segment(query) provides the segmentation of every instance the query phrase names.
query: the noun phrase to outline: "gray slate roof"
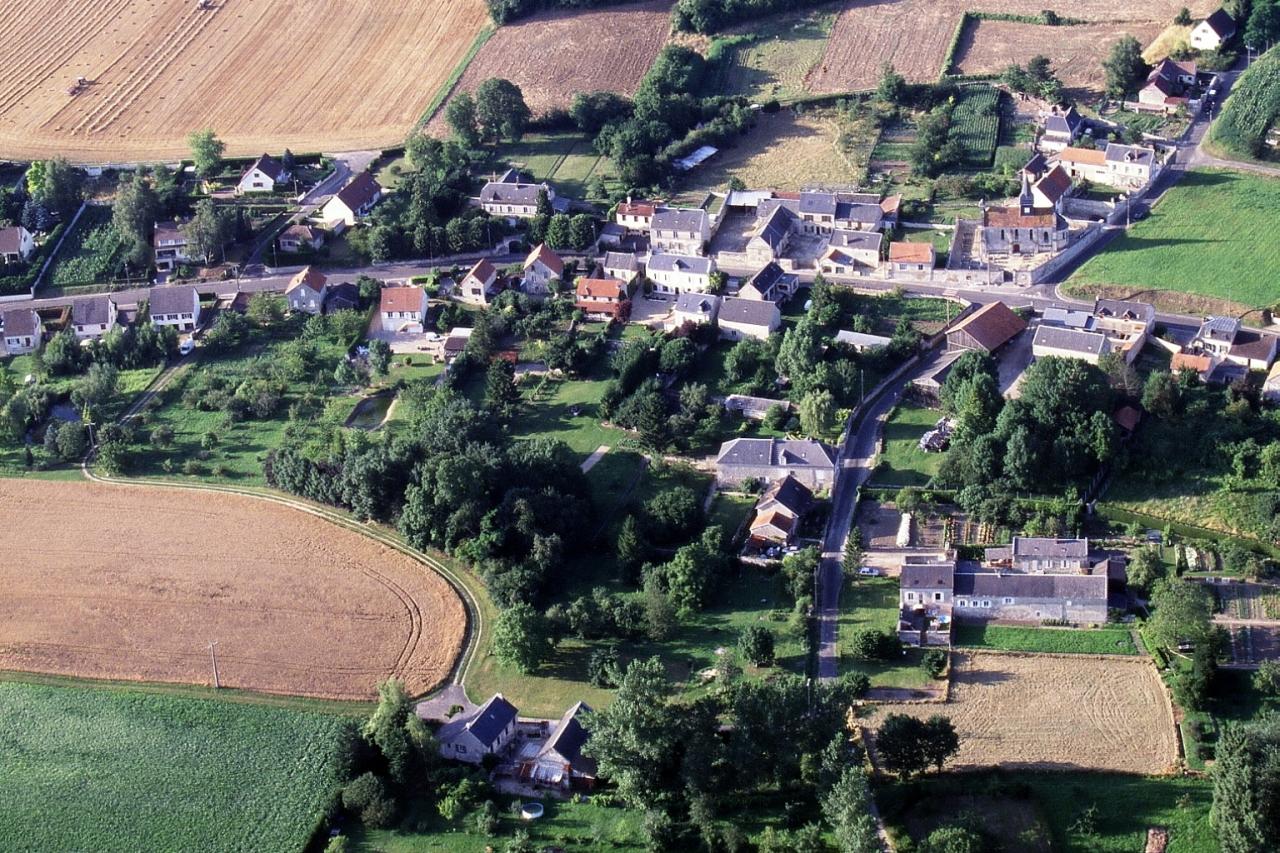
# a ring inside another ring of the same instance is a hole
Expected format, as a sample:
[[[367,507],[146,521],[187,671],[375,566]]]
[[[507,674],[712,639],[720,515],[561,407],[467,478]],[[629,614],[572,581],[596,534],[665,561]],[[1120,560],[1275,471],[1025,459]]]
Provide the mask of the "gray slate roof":
[[[1013,555],[1021,557],[1064,558],[1080,558],[1087,557],[1089,550],[1088,538],[1061,539],[1037,537],[1014,537],[1012,544]]]
[[[149,310],[152,315],[163,314],[174,314],[191,313],[197,300],[194,295],[196,291],[193,286],[164,286],[152,288],[149,294]]]
[[[900,584],[900,589],[952,589],[955,581],[955,572],[956,566],[954,561],[915,563],[910,562],[904,563],[901,569]]]
[[[678,295],[675,304],[675,310],[680,313],[710,316],[714,314],[721,301],[721,296],[705,294],[696,293],[682,293]]]
[[[878,202],[874,203],[842,203],[837,206],[836,218],[843,221],[851,221],[871,224],[879,222],[883,217],[883,210]]]
[[[761,227],[757,236],[764,241],[776,252],[787,237],[794,215],[791,211],[781,205],[772,209]]]
[[[780,317],[780,311],[773,302],[730,297],[723,299],[720,314],[720,322],[729,322],[762,327],[766,328],[772,326]]]
[[[794,276],[784,272],[776,262],[771,261],[751,277],[746,284],[752,286],[764,296],[769,299],[770,291],[781,283]]]
[[[699,234],[706,225],[707,215],[705,210],[699,209],[667,209],[656,211],[651,221],[651,231],[666,231],[685,232]]]
[[[883,235],[877,231],[855,231],[842,229],[833,232],[829,241],[831,247],[854,249],[878,252],[882,243]]]
[[[1102,355],[1108,342],[1106,336],[1100,333],[1085,331],[1077,329],[1042,325],[1037,328],[1033,340],[1033,347],[1042,346],[1054,349],[1093,355]]]
[[[41,325],[37,314],[32,308],[10,310],[3,313],[3,332],[6,337],[33,336],[40,333]]]
[[[808,466],[835,469],[836,451],[822,442],[811,440],[753,438],[741,438],[724,443],[717,458],[717,466],[790,467]]]
[[[594,776],[597,770],[595,761],[581,754],[582,747],[590,737],[589,733],[580,721],[581,714],[593,712],[586,703],[579,701],[564,714],[538,754],[537,759],[557,760],[569,765],[575,771],[586,776]]]
[[[486,746],[492,746],[502,732],[518,715],[517,709],[500,694],[494,694],[476,713],[465,726],[476,739]]]
[[[543,184],[499,182],[487,182],[480,192],[480,199],[482,203],[496,203],[528,206],[537,205],[540,192],[546,188]]]
[[[1051,115],[1045,119],[1045,132],[1067,137],[1073,137],[1083,121],[1073,105],[1065,112]]]
[[[625,252],[607,252],[604,258],[603,267],[607,269],[620,269],[628,271],[637,271],[639,268],[638,260],[634,254]]]
[[[788,475],[772,484],[763,494],[757,506],[770,502],[776,502],[797,515],[801,515],[810,508],[813,498],[813,492],[801,483],[792,475]]]
[[[75,300],[72,305],[72,324],[77,325],[94,325],[105,324],[111,322],[114,306],[112,300],[106,296],[93,297]]]
[[[1120,144],[1112,142],[1107,145],[1104,158],[1109,162],[1129,162],[1138,163],[1150,167],[1154,162],[1154,150],[1146,147]]]
[[[1155,309],[1151,304],[1132,301],[1105,299],[1096,299],[1093,311],[1094,315],[1101,317],[1116,317],[1152,323],[1155,319]]]
[[[1017,599],[1070,600],[1076,604],[1088,601],[1107,601],[1108,576],[1104,573],[1089,575],[1069,575],[977,572],[971,573],[959,572],[955,575],[954,596],[973,596],[995,598],[1007,596]]]
[[[1239,332],[1241,324],[1238,318],[1219,316],[1211,316],[1206,318],[1198,332],[1197,337],[1218,341],[1231,342]]]
[[[678,272],[701,275],[709,275],[712,270],[712,260],[707,258],[678,255],[658,254],[650,257],[647,267],[650,272]]]
[[[827,192],[809,191],[801,191],[799,202],[799,212],[819,215],[834,216],[837,209],[837,203],[835,194]]]

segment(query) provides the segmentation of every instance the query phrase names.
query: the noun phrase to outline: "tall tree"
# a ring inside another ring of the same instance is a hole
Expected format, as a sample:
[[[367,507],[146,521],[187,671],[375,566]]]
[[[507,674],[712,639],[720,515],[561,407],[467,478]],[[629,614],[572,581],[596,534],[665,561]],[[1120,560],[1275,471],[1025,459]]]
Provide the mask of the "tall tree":
[[[1135,91],[1146,76],[1149,68],[1142,56],[1142,44],[1131,35],[1126,35],[1114,44],[1107,58],[1103,63],[1106,81],[1106,91],[1111,97],[1122,98]]]
[[[218,173],[221,167],[223,154],[226,146],[210,128],[190,133],[187,140],[191,152],[196,174],[202,178],[208,178]]]
[[[845,766],[833,787],[822,799],[822,812],[836,839],[838,849],[843,853],[877,853],[881,850],[875,821],[871,814],[871,797],[865,771],[855,766]]]
[[[489,411],[502,420],[510,419],[519,401],[519,391],[515,383],[515,374],[514,365],[506,359],[498,358],[490,363],[486,372],[485,395],[485,404]]]
[[[1217,744],[1211,817],[1222,853],[1260,853],[1280,849],[1280,716],[1270,715],[1255,723],[1246,725],[1231,725],[1224,730]]]
[[[1195,644],[1207,642],[1211,631],[1212,602],[1209,592],[1200,584],[1187,582],[1175,577],[1168,577],[1155,582],[1152,589],[1151,601],[1154,612],[1148,623],[1149,634],[1167,649],[1176,649],[1180,643],[1187,642]]]
[[[30,195],[51,210],[65,218],[71,216],[83,201],[84,172],[70,165],[65,158],[58,157],[50,160],[33,163],[28,171],[27,180]]]
[[[475,93],[476,118],[483,138],[494,141],[518,141],[523,134],[526,126],[531,118],[531,113],[524,100],[522,91],[517,85],[508,80],[500,78],[489,78],[478,86]]]
[[[436,749],[432,736],[416,713],[402,681],[389,679],[378,686],[379,698],[378,705],[364,725],[362,732],[367,741],[375,745],[386,759],[390,775],[398,784],[407,786],[420,784],[426,769],[433,763]]]
[[[469,148],[476,148],[480,142],[480,133],[477,117],[477,109],[475,100],[468,92],[462,92],[452,98],[446,108],[445,115],[446,120],[458,141]]]
[[[150,182],[139,170],[131,174],[121,175],[112,209],[112,219],[115,230],[125,244],[129,261],[137,266],[149,266],[152,247],[151,236],[158,207],[157,199]]]
[[[592,733],[583,750],[586,754],[596,759],[600,774],[615,783],[619,795],[632,806],[644,807],[662,799],[674,770],[677,752],[679,712],[670,707],[671,689],[664,666],[658,657],[631,662],[623,675],[617,694],[611,704],[591,715],[587,728]]]
[[[501,612],[496,621],[493,637],[493,653],[500,662],[512,666],[525,673],[534,671],[546,658],[550,651],[550,634],[546,619],[527,603],[518,602]]]
[[[812,438],[824,438],[831,430],[834,423],[835,401],[830,391],[824,390],[813,390],[803,397],[799,406],[799,416],[802,430]]]
[[[211,198],[205,198],[197,202],[193,216],[182,228],[190,246],[192,254],[203,259],[206,265],[212,264],[215,258],[220,257],[226,243],[231,238],[232,222],[230,213],[219,209]]]

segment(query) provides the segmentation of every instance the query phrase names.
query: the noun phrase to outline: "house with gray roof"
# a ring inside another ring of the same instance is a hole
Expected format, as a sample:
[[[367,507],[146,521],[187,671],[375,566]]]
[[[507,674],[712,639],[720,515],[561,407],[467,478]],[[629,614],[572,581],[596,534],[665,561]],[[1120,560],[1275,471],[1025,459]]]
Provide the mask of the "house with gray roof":
[[[700,208],[663,208],[654,212],[649,228],[650,248],[654,254],[667,253],[694,256],[703,255],[711,236],[710,220],[706,211]]]
[[[956,567],[955,560],[933,556],[908,555],[904,560],[899,577],[899,613],[897,633],[901,642],[921,646],[949,646],[951,638],[953,592]]]
[[[764,340],[781,326],[781,313],[776,303],[731,297],[722,300],[719,312],[718,325],[720,337],[731,340],[740,340],[746,337],[752,337]]]
[[[1035,358],[1053,357],[1074,358],[1096,365],[1102,356],[1111,352],[1107,335],[1086,330],[1048,325],[1040,325],[1033,336],[1032,353]]]
[[[722,301],[720,296],[702,293],[691,293],[681,293],[677,298],[671,318],[668,324],[669,329],[678,328],[688,321],[698,325],[716,322]]]
[[[740,298],[781,303],[794,294],[798,288],[798,276],[785,272],[777,263],[771,261],[751,277],[740,289],[738,294]]]
[[[602,264],[603,270],[607,277],[618,279],[629,285],[636,279],[640,272],[640,261],[634,253],[610,251],[605,254]]]
[[[116,303],[109,296],[102,295],[78,299],[72,303],[71,326],[78,340],[99,339],[117,324],[118,309]]]
[[[4,340],[4,350],[7,355],[18,355],[33,352],[39,348],[42,340],[43,328],[39,317],[35,310],[28,308],[6,310],[0,316],[0,324]]]
[[[678,294],[694,292],[703,293],[710,287],[710,275],[715,272],[715,264],[713,260],[705,257],[671,254],[656,254],[651,256],[646,267],[646,276],[651,281],[656,292],[666,294]]]
[[[181,332],[195,330],[200,313],[199,294],[193,285],[155,287],[151,289],[148,296],[148,313],[152,325],[163,326],[172,326]]]
[[[539,197],[544,191],[555,213],[568,211],[568,201],[557,197],[555,189],[546,182],[534,183],[527,176],[510,169],[499,180],[486,182],[479,195],[479,206],[491,215],[511,219],[527,219],[536,215]]]
[[[516,734],[518,710],[500,694],[496,694],[473,712],[463,715],[444,724],[437,732],[440,755],[446,758],[471,763],[480,763],[485,755],[496,754],[502,751]]]
[[[883,235],[877,231],[864,231],[840,229],[832,233],[827,248],[818,260],[819,269],[826,275],[838,276],[851,275],[865,275],[879,268],[883,241]]]
[[[782,256],[789,244],[796,219],[796,215],[783,205],[772,206],[769,213],[761,219],[747,242],[745,252],[749,261],[754,264],[769,263]]]
[[[722,444],[716,461],[718,482],[722,484],[740,484],[750,480],[771,481],[790,475],[811,490],[832,488],[837,474],[838,451],[821,441],[769,438],[738,438]]]
[[[1209,16],[1195,25],[1189,37],[1189,44],[1193,49],[1203,51],[1217,50],[1237,32],[1237,24],[1233,17],[1220,7]]]
[[[1052,113],[1045,118],[1043,132],[1038,146],[1043,150],[1050,152],[1060,151],[1073,143],[1084,127],[1084,119],[1073,105],[1064,110],[1055,109]]]
[[[533,758],[522,763],[517,776],[521,781],[562,790],[590,790],[596,782],[597,768],[595,760],[583,754],[582,749],[591,736],[582,720],[593,711],[586,703],[579,701],[565,712]]]

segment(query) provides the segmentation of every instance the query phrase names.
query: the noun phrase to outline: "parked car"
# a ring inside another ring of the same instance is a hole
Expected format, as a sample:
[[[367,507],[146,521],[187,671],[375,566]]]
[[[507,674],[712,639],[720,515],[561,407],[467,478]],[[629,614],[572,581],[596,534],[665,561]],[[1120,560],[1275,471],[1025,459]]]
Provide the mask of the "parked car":
[[[877,568],[864,566],[858,569],[858,574],[862,576],[879,577],[883,574],[881,570]]]
[[[180,355],[184,357],[191,354],[195,347],[194,340],[188,338],[180,343],[179,350]]]

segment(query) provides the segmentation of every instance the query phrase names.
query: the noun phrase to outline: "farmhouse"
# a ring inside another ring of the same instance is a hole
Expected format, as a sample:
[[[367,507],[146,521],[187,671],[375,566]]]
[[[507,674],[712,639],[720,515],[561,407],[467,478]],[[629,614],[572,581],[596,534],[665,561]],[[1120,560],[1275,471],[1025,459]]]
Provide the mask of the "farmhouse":
[[[635,254],[628,252],[607,252],[603,258],[602,266],[604,273],[607,277],[618,279],[628,285],[635,281],[641,271],[639,261]]]
[[[583,277],[578,280],[575,288],[576,298],[576,307],[590,317],[600,317],[606,319],[614,319],[619,316],[627,297],[626,285],[615,279],[604,279]]]
[[[34,236],[24,227],[19,225],[0,228],[0,264],[11,265],[27,262],[35,250]]]
[[[321,272],[311,266],[307,266],[294,276],[284,292],[290,310],[316,315],[322,312],[327,292],[327,277]]]
[[[162,326],[173,326],[179,331],[193,331],[196,327],[200,313],[199,294],[194,286],[167,286],[151,288],[148,305],[149,317],[152,324]]]
[[[278,247],[281,252],[294,254],[309,251],[316,251],[323,247],[325,239],[325,232],[318,228],[303,224],[294,224],[283,231],[278,238]]]
[[[1071,178],[1127,189],[1139,189],[1157,176],[1160,170],[1155,151],[1152,147],[1108,143],[1104,150],[1073,148],[1066,148],[1057,157],[1056,162],[1063,166]]]
[[[154,227],[153,242],[155,264],[158,272],[171,272],[178,266],[188,263],[191,259],[186,252],[188,241],[184,232],[178,222],[157,222]]]
[[[558,198],[553,187],[545,182],[535,183],[516,170],[510,169],[497,180],[487,182],[481,190],[479,201],[480,207],[491,215],[513,219],[522,218],[526,219],[537,215],[539,198],[544,193],[553,210],[557,212],[564,212],[568,210],[567,200]]]
[[[740,298],[780,303],[794,294],[798,288],[798,279],[796,275],[784,272],[776,262],[770,262],[750,278],[740,289],[738,294]]]
[[[1138,94],[1138,105],[1168,110],[1184,106],[1196,83],[1197,69],[1194,62],[1180,62],[1166,57],[1153,67]]]
[[[1040,325],[1036,330],[1033,338],[1032,351],[1034,358],[1040,358],[1052,356],[1079,359],[1096,365],[1102,356],[1111,352],[1108,339],[1105,335],[1090,331],[1046,325]]]
[[[753,518],[749,526],[749,544],[757,548],[773,545],[789,545],[804,515],[813,504],[813,492],[793,476],[788,475],[772,483],[756,503]]]
[[[37,313],[31,309],[13,309],[4,312],[0,319],[3,329],[5,352],[9,355],[18,355],[33,352],[40,347],[43,331],[40,319]]]
[[[764,340],[781,326],[781,313],[776,303],[731,297],[727,297],[722,301],[717,322],[720,337],[731,340],[740,340],[746,337],[750,337]]]
[[[338,233],[352,226],[369,213],[382,197],[383,189],[367,170],[357,175],[324,205],[321,216],[330,229]]]
[[[818,260],[819,269],[826,275],[837,276],[858,276],[865,275],[877,269],[880,263],[883,237],[880,233],[867,231],[836,230],[832,234],[827,248]]]
[[[437,732],[440,755],[446,758],[476,764],[480,763],[485,755],[498,754],[510,743],[516,733],[518,713],[516,708],[500,694],[495,694],[472,714],[460,716],[444,724]]]
[[[694,292],[705,292],[710,285],[710,276],[715,270],[715,263],[711,258],[670,254],[658,254],[650,257],[646,270],[647,277],[653,283],[655,292],[666,294],[676,294]]]
[[[426,291],[418,286],[409,287],[385,287],[380,291],[379,311],[381,327],[384,332],[392,333],[421,331],[427,315],[429,301]]]
[[[628,233],[637,234],[647,234],[651,228],[654,215],[658,208],[657,203],[646,201],[632,201],[629,196],[625,202],[618,204],[615,215],[616,224],[624,228]]]
[[[947,332],[947,350],[965,350],[974,349],[992,353],[1026,329],[1026,322],[1003,302],[997,301],[988,304],[971,314]]]
[[[1051,152],[1060,151],[1073,143],[1084,127],[1084,119],[1073,105],[1064,110],[1054,107],[1052,112],[1045,117],[1043,134],[1040,139],[1039,146],[1042,151]]]
[[[292,176],[281,161],[264,153],[242,173],[236,188],[236,195],[242,195],[252,193],[273,193],[279,186],[288,182]]]
[[[769,263],[782,256],[790,242],[794,223],[796,219],[795,215],[784,206],[776,206],[768,215],[757,220],[757,225],[748,240],[745,251],[749,261],[754,264]]]
[[[533,249],[524,262],[522,283],[524,292],[535,297],[544,297],[550,293],[552,283],[560,281],[565,269],[563,260],[543,243]]]
[[[950,646],[951,635],[953,590],[955,582],[955,561],[931,556],[925,557],[910,555],[904,560],[899,578],[900,591],[899,596],[898,638],[905,643],[921,646]]]
[[[1223,8],[1219,8],[1208,17],[1195,25],[1189,37],[1189,44],[1193,49],[1206,51],[1219,49],[1226,42],[1235,35],[1237,28],[1235,20]]]
[[[830,488],[836,479],[838,451],[822,442],[811,440],[764,438],[740,438],[723,443],[716,460],[718,482],[722,484],[739,484],[749,480],[774,480],[790,476],[809,489]]]
[[[97,339],[103,336],[115,326],[118,315],[118,308],[115,302],[107,295],[77,299],[72,303],[71,316],[71,325],[77,338],[81,340]]]
[[[693,256],[703,255],[710,237],[710,222],[706,211],[698,208],[688,209],[663,208],[654,212],[651,218],[649,234],[651,251],[655,253],[669,253]]]
[[[686,323],[692,323],[696,325],[712,323],[716,321],[722,300],[720,296],[701,293],[683,293],[677,297],[669,325],[671,329],[678,328]]]
[[[499,291],[499,276],[496,267],[485,258],[475,263],[458,285],[457,293],[460,300],[467,303],[484,306],[488,304],[490,299]]]
[[[892,273],[925,273],[927,277],[931,275],[936,262],[936,253],[931,243],[920,243],[900,241],[894,241],[889,244],[889,268]]]
[[[581,720],[593,710],[585,703],[580,701],[565,712],[534,757],[522,763],[517,776],[522,781],[563,790],[589,790],[594,786],[597,776],[596,762],[582,753],[582,748],[591,736]]]

